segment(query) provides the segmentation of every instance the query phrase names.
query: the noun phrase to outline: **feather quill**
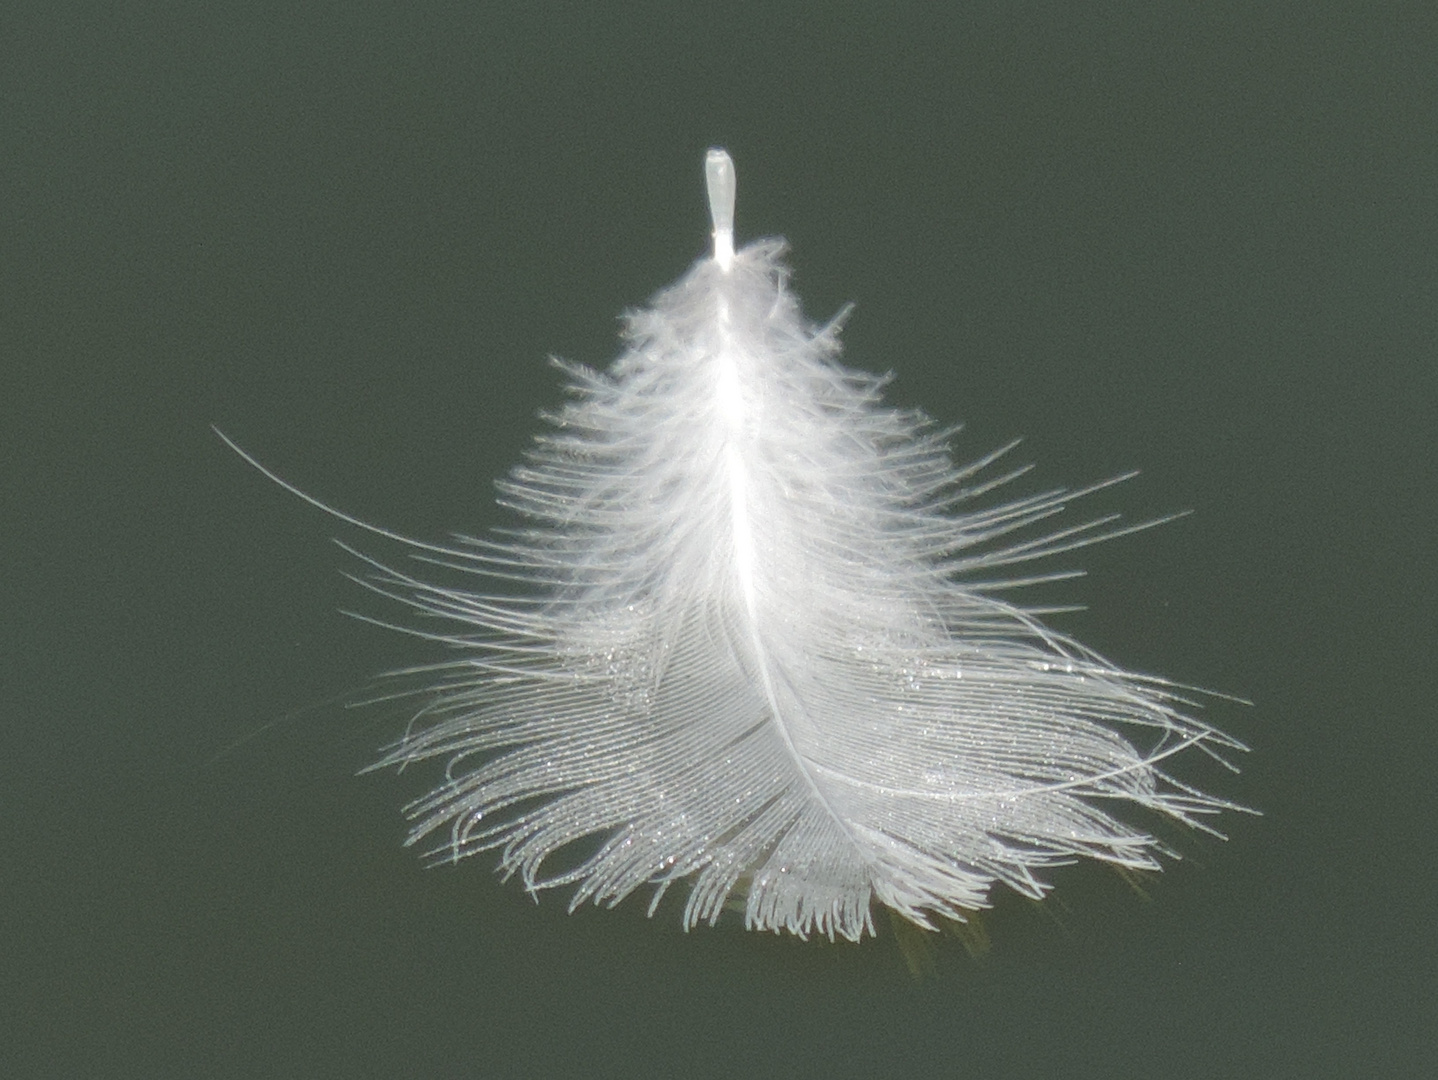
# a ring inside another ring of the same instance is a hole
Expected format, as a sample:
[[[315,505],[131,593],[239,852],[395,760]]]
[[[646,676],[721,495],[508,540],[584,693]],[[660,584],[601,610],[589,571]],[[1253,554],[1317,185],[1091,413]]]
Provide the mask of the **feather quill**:
[[[412,806],[411,844],[437,837],[443,860],[496,849],[504,876],[517,875],[530,892],[571,885],[572,902],[614,905],[646,883],[655,887],[650,913],[671,884],[688,882],[683,924],[711,923],[741,898],[749,928],[855,939],[872,932],[874,899],[922,927],[986,906],[996,881],[1035,899],[1046,894],[1045,870],[1083,856],[1147,871],[1167,849],[1123,813],[1133,806],[1212,831],[1205,818],[1231,805],[1170,777],[1166,759],[1190,747],[1218,756],[1241,745],[1193,717],[1173,684],[1125,671],[1043,624],[1037,613],[998,596],[1006,588],[1065,575],[1005,579],[993,572],[1131,530],[1107,518],[1019,540],[1087,491],[1056,490],[1000,504],[985,497],[1023,469],[988,479],[1003,450],[965,468],[951,464],[948,437],[924,415],[883,405],[883,379],[839,366],[838,323],[811,327],[788,288],[782,240],[733,249],[734,168],[728,154],[712,149],[706,162],[715,251],[625,321],[626,348],[607,372],[562,363],[573,396],[499,491],[523,524],[510,532],[420,548],[420,557],[488,583],[447,585],[370,560],[368,585],[454,627],[436,636],[459,650],[455,658],[423,669],[426,704],[380,766],[446,759],[445,782]]]

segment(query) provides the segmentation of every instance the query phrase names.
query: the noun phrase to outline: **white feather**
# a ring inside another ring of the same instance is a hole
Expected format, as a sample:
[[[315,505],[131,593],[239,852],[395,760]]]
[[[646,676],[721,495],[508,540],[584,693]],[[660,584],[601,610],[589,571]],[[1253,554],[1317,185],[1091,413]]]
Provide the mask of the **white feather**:
[[[838,366],[837,320],[813,329],[787,287],[781,240],[732,249],[733,168],[726,153],[708,155],[716,252],[626,320],[626,350],[606,373],[563,363],[574,397],[499,490],[527,525],[506,535],[427,550],[427,558],[493,582],[479,591],[437,584],[375,564],[374,588],[454,624],[458,658],[429,669],[428,704],[382,765],[447,758],[446,782],[414,806],[413,843],[444,829],[446,858],[497,848],[502,871],[534,890],[573,885],[572,903],[616,903],[641,886],[690,882],[684,925],[716,921],[729,899],[743,896],[749,928],[856,939],[873,930],[873,899],[920,925],[985,906],[995,881],[1035,898],[1046,892],[1043,870],[1083,855],[1131,868],[1156,869],[1160,843],[1120,813],[1127,804],[1192,823],[1228,805],[1167,777],[1161,763],[1184,747],[1235,748],[1238,744],[1187,715],[1169,683],[1124,671],[1040,623],[1034,612],[1000,599],[990,572],[1127,531],[1105,519],[1020,542],[1012,534],[1061,510],[1078,492],[1055,491],[993,506],[979,498],[1016,473],[985,482],[980,475],[999,455],[956,470],[941,432],[924,415],[883,406],[881,379]]]

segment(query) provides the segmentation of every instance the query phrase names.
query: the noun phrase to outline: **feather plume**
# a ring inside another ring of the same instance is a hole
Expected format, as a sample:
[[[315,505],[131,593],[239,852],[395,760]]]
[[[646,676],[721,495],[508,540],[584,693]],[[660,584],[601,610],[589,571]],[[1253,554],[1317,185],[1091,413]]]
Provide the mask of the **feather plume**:
[[[1164,771],[1168,757],[1193,746],[1219,756],[1240,744],[1195,719],[1173,684],[1125,671],[1043,624],[1037,612],[1001,598],[1003,589],[1065,575],[1003,578],[1007,568],[1135,529],[1105,518],[1022,540],[1087,488],[996,502],[986,497],[1023,469],[992,475],[1003,450],[964,468],[952,465],[944,431],[922,414],[882,404],[883,379],[839,366],[838,318],[821,328],[807,324],[788,285],[782,240],[733,249],[734,172],[727,153],[707,156],[715,252],[626,320],[624,352],[605,373],[561,362],[573,396],[499,491],[523,524],[503,534],[420,548],[420,557],[471,577],[456,587],[369,560],[368,585],[454,627],[434,636],[459,650],[453,659],[424,669],[426,704],[381,766],[446,759],[446,781],[412,807],[412,843],[435,839],[444,860],[496,849],[504,876],[517,875],[530,892],[572,886],[571,909],[588,900],[612,906],[646,883],[655,887],[650,912],[671,884],[689,883],[683,924],[711,923],[741,899],[749,928],[855,939],[872,932],[874,899],[921,926],[986,906],[994,882],[1041,898],[1048,868],[1085,856],[1128,868],[1155,869],[1164,847],[1124,813],[1125,804],[1197,826],[1229,804],[1188,787]]]

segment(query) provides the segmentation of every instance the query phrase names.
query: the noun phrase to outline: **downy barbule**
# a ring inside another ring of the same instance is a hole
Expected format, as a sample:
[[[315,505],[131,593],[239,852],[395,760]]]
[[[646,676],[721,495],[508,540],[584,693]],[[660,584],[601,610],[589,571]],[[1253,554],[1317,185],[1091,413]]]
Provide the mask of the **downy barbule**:
[[[422,669],[422,707],[380,766],[445,759],[445,782],[411,806],[411,844],[431,843],[440,862],[496,849],[501,872],[532,891],[572,886],[571,910],[588,900],[612,906],[643,885],[652,885],[651,914],[670,885],[687,883],[684,926],[716,922],[726,905],[742,906],[748,928],[856,939],[874,931],[874,900],[924,928],[986,906],[996,881],[1034,899],[1047,892],[1044,870],[1085,856],[1129,869],[1154,870],[1167,848],[1124,811],[1136,807],[1212,832],[1208,816],[1231,806],[1170,776],[1168,758],[1194,747],[1218,758],[1241,745],[1191,716],[1178,686],[1124,670],[1041,623],[1039,612],[1002,598],[1005,589],[1065,575],[994,574],[1133,529],[1108,517],[1034,536],[1032,528],[1105,483],[994,503],[989,495],[1024,469],[993,475],[1002,450],[962,468],[950,462],[949,437],[923,414],[882,405],[882,379],[838,365],[838,318],[822,328],[807,324],[788,285],[782,240],[733,249],[734,169],[728,153],[712,149],[705,159],[714,251],[625,322],[623,353],[605,373],[559,361],[572,397],[498,490],[521,524],[488,537],[425,545],[338,515],[408,545],[417,558],[463,576],[445,584],[368,559],[368,586],[442,622],[414,632],[450,645],[453,658]]]

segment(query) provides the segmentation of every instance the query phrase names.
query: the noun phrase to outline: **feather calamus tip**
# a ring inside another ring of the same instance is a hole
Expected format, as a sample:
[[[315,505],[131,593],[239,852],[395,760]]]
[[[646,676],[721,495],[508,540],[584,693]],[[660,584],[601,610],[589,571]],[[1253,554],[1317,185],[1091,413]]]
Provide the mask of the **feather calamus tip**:
[[[732,265],[734,256],[733,233],[737,187],[736,176],[731,156],[721,148],[711,148],[707,153],[705,162],[707,191],[713,229],[714,259],[721,269],[728,272]]]

